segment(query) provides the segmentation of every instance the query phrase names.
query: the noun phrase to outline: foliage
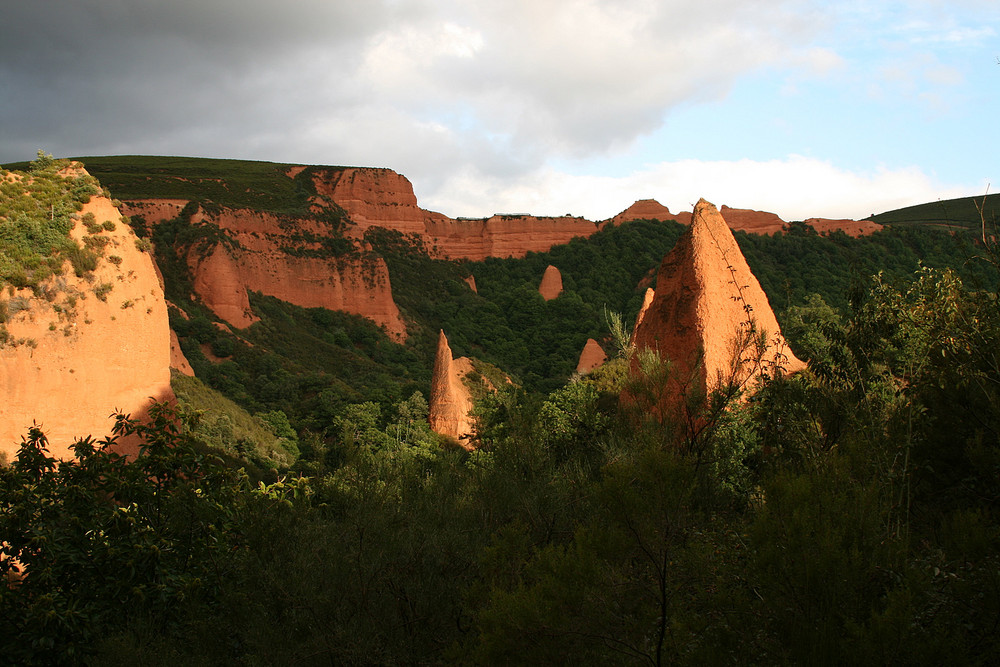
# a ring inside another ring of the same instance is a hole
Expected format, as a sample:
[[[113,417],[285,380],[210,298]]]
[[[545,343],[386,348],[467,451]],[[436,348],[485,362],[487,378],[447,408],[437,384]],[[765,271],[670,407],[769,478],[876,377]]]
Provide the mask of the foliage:
[[[69,164],[67,160],[55,160],[39,151],[39,159],[30,164],[29,172],[10,172],[0,169],[0,286],[7,284],[16,288],[35,287],[54,274],[60,274],[65,261],[70,260],[79,276],[96,268],[96,254],[78,245],[69,235],[81,206],[99,191],[94,178],[65,171]]]
[[[141,618],[173,629],[185,607],[210,601],[230,566],[228,554],[235,540],[232,533],[233,493],[240,487],[237,477],[198,454],[177,430],[176,416],[161,408],[152,409],[150,423],[139,423],[119,414],[112,438],[96,442],[88,438],[72,445],[76,459],[60,462],[48,456],[46,436],[37,428],[32,428],[13,462],[1,470],[0,533],[4,535],[0,579],[13,578],[13,583],[0,589],[5,622],[0,632],[6,662],[17,664],[62,664],[79,662],[90,654],[98,637]],[[114,450],[117,438],[139,438],[142,454],[132,463]]]
[[[248,208],[282,214],[303,214],[309,212],[309,197],[316,195],[312,180],[314,168],[308,167],[293,177],[286,176],[294,165],[257,161],[155,156],[76,157],[97,178],[118,197],[124,199],[162,198],[200,201],[222,206]],[[323,167],[328,170],[338,167]]]

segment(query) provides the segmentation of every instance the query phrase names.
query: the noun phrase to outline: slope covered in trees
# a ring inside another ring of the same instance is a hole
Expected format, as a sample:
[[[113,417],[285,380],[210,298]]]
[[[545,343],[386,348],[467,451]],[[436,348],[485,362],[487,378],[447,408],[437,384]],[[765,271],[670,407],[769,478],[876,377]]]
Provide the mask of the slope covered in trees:
[[[378,425],[375,404],[355,405],[337,418],[341,461],[326,473],[256,483],[191,446],[167,414],[147,428],[122,422],[123,433],[139,429],[149,447],[137,465],[125,465],[98,442],[77,445],[78,461],[58,463],[47,458],[43,436],[34,431],[3,477],[0,520],[9,553],[28,569],[23,581],[0,590],[6,619],[0,637],[14,663],[95,661],[103,664],[201,662],[467,663],[702,664],[756,662],[819,663],[990,664],[1000,655],[994,626],[1000,621],[998,487],[1000,408],[1000,314],[997,297],[969,292],[952,273],[927,269],[900,288],[879,281],[845,318],[817,306],[797,310],[812,363],[810,371],[762,386],[752,402],[733,402],[697,440],[686,437],[685,424],[650,420],[641,405],[617,400],[619,390],[637,381],[653,387],[665,377],[656,365],[629,379],[616,372],[619,360],[536,401],[511,390],[482,407],[481,450],[470,453],[426,445],[425,402],[401,404],[390,426]]]
[[[653,418],[642,402],[670,380],[669,362],[646,357],[630,375],[626,333],[659,263],[684,229],[674,222],[636,221],[521,259],[451,262],[430,258],[414,238],[372,227],[364,240],[386,263],[410,337],[401,345],[361,317],[249,295],[258,323],[236,330],[224,326],[193,295],[178,241],[213,232],[181,218],[143,231],[154,240],[175,330],[200,381],[233,401],[227,402],[191,380],[178,385],[182,414],[155,411],[151,425],[120,422],[119,433],[145,438],[147,454],[129,466],[103,441],[80,442],[73,462],[50,459],[44,434],[32,430],[17,457],[0,470],[0,532],[4,537],[0,592],[0,645],[12,664],[431,663],[490,664],[993,663],[1000,654],[995,629],[1000,620],[1000,446],[1000,316],[996,257],[975,236],[923,228],[891,228],[861,239],[817,235],[800,226],[771,237],[735,235],[797,353],[811,364],[801,375],[764,383],[749,401],[725,392],[689,406],[699,423]],[[455,354],[489,361],[515,380],[477,406],[479,450],[468,452],[443,446],[427,425],[431,365],[439,330],[445,329]],[[587,337],[601,341],[612,360],[583,379],[569,380]],[[548,265],[559,267],[565,292],[549,302],[538,295],[537,284]]]

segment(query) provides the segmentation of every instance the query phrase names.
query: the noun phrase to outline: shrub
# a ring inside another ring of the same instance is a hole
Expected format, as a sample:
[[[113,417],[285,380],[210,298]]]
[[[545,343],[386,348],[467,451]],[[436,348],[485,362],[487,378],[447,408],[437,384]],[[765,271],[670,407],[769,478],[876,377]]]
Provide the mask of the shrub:
[[[109,231],[115,231],[116,227],[115,223],[109,220],[103,222],[102,226],[104,230]]]
[[[93,288],[93,291],[96,297],[103,302],[106,302],[108,293],[113,289],[113,283],[102,283]]]
[[[98,255],[89,249],[76,246],[68,251],[67,255],[73,267],[76,276],[81,277],[91,272],[96,269],[98,261]]]

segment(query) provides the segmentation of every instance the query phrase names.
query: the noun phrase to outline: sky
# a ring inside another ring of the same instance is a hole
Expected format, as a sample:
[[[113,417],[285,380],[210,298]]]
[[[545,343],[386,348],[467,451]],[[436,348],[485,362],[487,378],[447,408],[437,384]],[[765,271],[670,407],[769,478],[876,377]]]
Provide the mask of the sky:
[[[601,221],[641,199],[654,198],[674,211],[689,210],[699,198],[735,207],[771,211],[790,221],[809,217],[858,218],[897,207],[1000,190],[1000,2],[993,0],[9,0],[0,0],[0,163],[30,159],[41,149],[54,155],[180,155],[391,168],[412,180],[420,205],[458,218],[500,213],[574,214]]]

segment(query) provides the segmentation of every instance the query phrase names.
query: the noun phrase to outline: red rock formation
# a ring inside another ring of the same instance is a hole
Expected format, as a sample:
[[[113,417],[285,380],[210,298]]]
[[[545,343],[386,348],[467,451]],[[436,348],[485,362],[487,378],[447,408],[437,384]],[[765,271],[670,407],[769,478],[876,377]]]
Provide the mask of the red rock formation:
[[[322,222],[309,219],[285,220],[269,213],[251,210],[222,208],[209,214],[200,209],[192,218],[192,223],[216,225],[233,243],[222,242],[207,248],[197,245],[190,249],[188,260],[196,293],[215,314],[235,327],[245,328],[258,320],[250,308],[248,291],[255,291],[304,307],[322,307],[361,315],[385,327],[389,335],[401,341],[406,338],[406,326],[393,299],[387,266],[382,258],[358,256],[331,258],[292,255],[281,248],[294,246],[302,250],[319,250],[319,244],[301,240],[301,234],[321,237],[329,232]],[[142,215],[151,224],[177,217],[185,202],[169,200],[131,201],[128,211]]]
[[[653,349],[673,363],[671,381],[660,405],[663,410],[676,409],[679,398],[694,391],[711,390],[727,385],[749,386],[754,378],[780,364],[787,373],[803,368],[804,364],[788,350],[766,296],[745,261],[728,226],[713,205],[702,199],[695,208],[691,225],[662,263],[658,273],[656,294],[634,332],[638,349]],[[751,318],[757,331],[766,334],[767,346],[758,364],[753,346],[745,345]]]
[[[562,293],[563,289],[561,274],[555,266],[549,265],[544,272],[543,277],[538,288],[539,293],[546,301],[555,299]]]
[[[255,320],[246,297],[246,289],[259,291],[299,305],[340,309],[373,319],[398,338],[405,337],[405,326],[392,299],[387,270],[377,263],[359,264],[353,260],[336,263],[305,257],[295,258],[276,249],[290,243],[284,227],[321,236],[327,232],[321,223],[311,219],[279,220],[276,216],[242,208],[208,216],[201,214],[196,219],[216,224],[239,243],[238,248],[218,248],[204,256],[190,257],[199,293],[220,316],[236,326],[247,326]],[[545,252],[576,237],[588,237],[600,229],[602,224],[571,216],[541,218],[528,215],[497,215],[483,219],[455,219],[419,207],[411,182],[393,170],[369,168],[313,168],[311,172],[317,195],[313,201],[314,209],[335,205],[345,210],[351,221],[346,233],[361,248],[365,231],[377,225],[417,237],[434,257],[480,261],[489,257],[523,257],[529,252]],[[732,229],[769,234],[785,228],[785,223],[775,214],[723,207],[722,215]],[[671,213],[668,208],[651,199],[638,201],[607,223],[615,224],[638,219],[664,219],[690,224],[690,212]],[[141,215],[150,223],[174,218],[188,202],[174,199],[128,201],[128,215]],[[303,167],[291,167],[287,173],[290,178],[302,173]],[[814,221],[818,229],[827,230],[834,223]],[[850,230],[868,229],[857,222]],[[366,269],[373,268],[376,273],[365,275]],[[302,245],[301,236],[292,243]]]
[[[470,289],[475,293],[478,293],[478,291],[474,275],[471,274],[465,278],[465,282],[469,285]]]
[[[52,454],[66,459],[73,453],[67,448],[76,438],[89,435],[99,438],[110,434],[114,421],[108,417],[117,409],[141,418],[151,400],[173,400],[170,384],[170,336],[166,305],[150,254],[137,250],[136,237],[108,198],[97,196],[84,206],[82,213],[93,213],[98,223],[115,222],[115,230],[100,233],[110,239],[104,254],[121,257],[120,265],[100,260],[91,282],[75,276],[70,268],[48,287],[57,288],[53,302],[34,296],[31,290],[19,290],[9,297],[26,305],[5,323],[12,339],[23,344],[6,344],[0,351],[0,449],[12,459],[33,421],[39,423],[48,437]],[[80,241],[88,232],[79,222],[71,234]],[[123,452],[135,454],[134,444],[122,443]]]
[[[538,217],[526,215],[496,215],[486,219],[442,219],[428,222],[424,236],[426,246],[443,258],[480,261],[489,257],[512,258],[522,258],[529,252],[546,252],[554,246],[567,243],[575,237],[588,237],[601,229],[597,223],[578,217]]]
[[[434,432],[454,438],[467,449],[473,448],[469,438],[473,431],[473,421],[469,414],[473,407],[472,395],[464,381],[466,376],[474,370],[470,360],[464,356],[454,360],[444,330],[440,331],[432,378],[429,421],[431,428]]]
[[[381,226],[408,234],[424,235],[427,222],[434,220],[447,220],[447,216],[419,208],[410,180],[392,170],[372,168],[315,169],[313,180],[318,195],[328,197],[347,212],[354,225],[352,232],[359,238],[363,237],[365,230],[372,226]],[[317,205],[322,206],[322,201],[317,201]]]
[[[655,297],[655,291],[651,288],[648,287],[645,292],[643,302],[638,313],[630,339],[631,344],[635,344],[636,338],[636,333]]]
[[[732,230],[744,231],[752,233],[769,235],[778,231],[782,231],[788,226],[780,217],[773,213],[744,209],[731,208],[723,204],[720,212],[724,220]]]
[[[610,223],[616,225],[635,220],[673,220],[685,225],[690,224],[691,215],[689,212],[671,213],[668,207],[664,206],[654,199],[637,200],[632,206],[610,219]]]
[[[318,195],[327,197],[347,212],[353,224],[349,233],[356,238],[362,238],[368,227],[379,226],[418,236],[433,255],[444,258],[480,261],[488,257],[522,257],[529,252],[545,252],[554,245],[563,244],[578,236],[588,237],[599,229],[598,225],[586,219],[568,216],[540,218],[528,215],[497,215],[484,219],[452,219],[442,214],[420,208],[410,182],[403,176],[391,170],[367,168],[347,168],[336,170],[316,170],[314,181]],[[317,206],[324,205],[322,200],[317,200]]]
[[[868,220],[862,220],[858,221],[847,219],[808,218],[803,222],[813,227],[820,234],[836,231],[842,231],[846,234],[853,237],[858,237],[871,234],[882,229],[882,225]]]
[[[174,369],[183,374],[192,377],[195,375],[193,370],[185,356],[180,346],[178,338],[174,330],[170,328],[170,368]]]
[[[596,340],[589,338],[586,343],[581,353],[576,370],[577,374],[585,374],[603,365],[607,360],[606,354]]]

